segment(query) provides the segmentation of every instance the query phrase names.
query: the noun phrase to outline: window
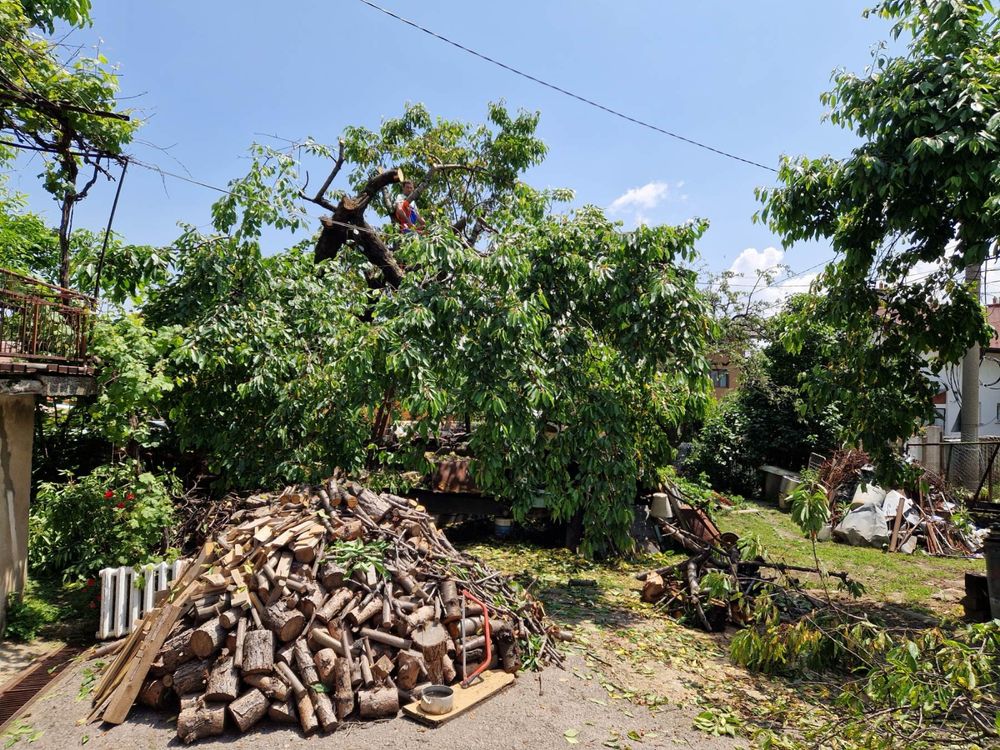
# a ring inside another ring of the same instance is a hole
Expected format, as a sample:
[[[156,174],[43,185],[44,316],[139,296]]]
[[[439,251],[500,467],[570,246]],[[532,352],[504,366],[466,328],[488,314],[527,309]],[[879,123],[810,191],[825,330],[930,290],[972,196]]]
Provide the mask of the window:
[[[711,372],[711,377],[714,388],[729,388],[729,373],[727,369],[713,369]]]

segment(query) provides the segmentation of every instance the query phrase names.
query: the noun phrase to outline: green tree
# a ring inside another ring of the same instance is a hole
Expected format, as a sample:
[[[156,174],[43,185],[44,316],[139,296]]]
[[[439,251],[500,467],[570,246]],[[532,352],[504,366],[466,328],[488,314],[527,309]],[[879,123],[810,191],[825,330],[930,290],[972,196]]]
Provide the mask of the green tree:
[[[188,228],[177,243],[176,275],[152,292],[142,312],[151,327],[176,326],[180,342],[167,356],[175,387],[164,399],[180,448],[200,454],[225,486],[252,486],[320,477],[336,467],[429,468],[423,452],[446,420],[469,418],[475,477],[483,490],[509,500],[519,515],[541,501],[558,520],[583,517],[586,552],[625,545],[638,484],[655,482],[655,469],[670,459],[669,437],[685,414],[702,409],[708,398],[706,351],[711,319],[689,266],[705,222],[624,231],[593,207],[562,213],[557,206],[569,193],[536,191],[520,181],[522,172],[543,157],[544,147],[535,136],[536,116],[491,106],[487,125],[473,125],[433,119],[417,104],[376,131],[349,129],[337,149],[306,141],[305,154],[335,161],[330,180],[308,198],[330,209],[311,259],[309,242],[266,257],[260,246],[263,226],[296,229],[306,226],[300,165],[291,153],[255,147],[250,170],[213,209],[216,233],[206,235]],[[371,226],[365,214],[390,215],[386,191],[405,177],[415,180],[427,229],[421,234],[402,235],[392,225]],[[327,194],[342,165],[349,163],[349,190]],[[384,429],[390,412],[398,423],[392,436]]]
[[[823,96],[832,123],[855,131],[863,142],[846,158],[784,158],[779,173],[780,186],[758,190],[763,206],[758,216],[787,241],[825,238],[840,256],[819,278],[824,297],[802,311],[803,322],[819,314],[840,333],[830,357],[843,363],[828,376],[807,382],[810,399],[815,404],[841,403],[846,439],[861,442],[883,468],[892,467],[890,441],[908,438],[917,425],[931,419],[934,388],[924,373],[958,361],[971,344],[986,344],[990,334],[975,290],[954,278],[968,266],[982,264],[1000,233],[1000,173],[997,144],[1000,133],[1000,36],[996,14],[991,2],[958,2],[951,0],[885,0],[871,12],[894,21],[893,36],[909,38],[906,54],[891,55],[884,46],[875,49],[872,64],[861,77],[841,70],[834,77],[834,89]],[[790,334],[791,345],[803,345],[804,335]]]
[[[122,159],[123,149],[130,141],[137,124],[127,114],[116,111],[117,75],[103,55],[62,57],[60,44],[31,31],[35,26],[51,33],[57,20],[76,26],[90,25],[90,0],[0,0],[0,109],[0,131],[8,140],[40,153],[43,159],[45,188],[60,204],[59,241],[59,281],[64,287],[70,284],[71,224],[73,209],[102,175],[110,178],[109,166]],[[14,148],[0,146],[0,161],[9,162],[17,152]],[[82,186],[78,184],[81,177],[86,180]]]

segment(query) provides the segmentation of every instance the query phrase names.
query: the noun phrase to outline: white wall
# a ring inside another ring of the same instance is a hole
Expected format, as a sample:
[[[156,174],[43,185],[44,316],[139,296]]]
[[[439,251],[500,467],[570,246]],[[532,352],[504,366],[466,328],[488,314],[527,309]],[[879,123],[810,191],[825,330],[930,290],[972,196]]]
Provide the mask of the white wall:
[[[1000,407],[1000,355],[990,353],[984,357],[980,370],[980,393],[979,426],[981,436],[1000,436],[1000,419],[998,419],[998,407]],[[945,411],[943,420],[936,423],[942,427],[945,437],[957,437],[961,434],[959,427],[961,375],[961,365],[949,366],[932,379],[937,380],[947,392],[946,404],[936,406]]]

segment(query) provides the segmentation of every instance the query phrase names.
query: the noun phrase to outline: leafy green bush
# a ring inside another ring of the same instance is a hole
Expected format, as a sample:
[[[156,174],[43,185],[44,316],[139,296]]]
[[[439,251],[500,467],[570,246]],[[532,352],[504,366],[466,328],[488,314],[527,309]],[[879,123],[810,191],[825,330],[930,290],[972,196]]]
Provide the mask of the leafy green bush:
[[[60,612],[58,607],[32,595],[29,589],[22,597],[12,594],[8,597],[7,608],[7,619],[5,627],[0,637],[12,640],[26,642],[34,640],[43,626],[59,620]]]
[[[171,474],[158,475],[140,471],[134,462],[101,466],[79,478],[68,477],[65,483],[41,483],[31,509],[29,524],[29,562],[35,573],[67,579],[87,577],[104,567],[142,563],[164,551],[164,531],[173,521],[172,497],[180,492],[179,481]]]

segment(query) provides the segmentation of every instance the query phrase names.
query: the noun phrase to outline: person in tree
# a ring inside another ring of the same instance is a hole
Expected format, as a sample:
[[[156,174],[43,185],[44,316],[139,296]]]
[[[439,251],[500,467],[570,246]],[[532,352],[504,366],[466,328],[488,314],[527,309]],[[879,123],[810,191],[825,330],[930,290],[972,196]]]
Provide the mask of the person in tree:
[[[424,227],[424,222],[419,213],[415,201],[409,199],[415,188],[412,181],[407,180],[402,183],[402,190],[394,203],[394,217],[404,234],[412,231],[421,232]]]

